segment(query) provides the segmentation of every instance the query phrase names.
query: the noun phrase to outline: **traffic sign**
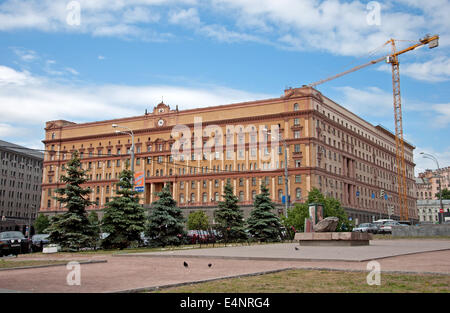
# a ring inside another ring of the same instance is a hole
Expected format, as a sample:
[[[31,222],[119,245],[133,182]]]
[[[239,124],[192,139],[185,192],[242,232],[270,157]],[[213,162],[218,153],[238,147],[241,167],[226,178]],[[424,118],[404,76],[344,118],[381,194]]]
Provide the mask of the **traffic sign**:
[[[360,193],[359,191],[356,191],[356,196],[359,197]]]

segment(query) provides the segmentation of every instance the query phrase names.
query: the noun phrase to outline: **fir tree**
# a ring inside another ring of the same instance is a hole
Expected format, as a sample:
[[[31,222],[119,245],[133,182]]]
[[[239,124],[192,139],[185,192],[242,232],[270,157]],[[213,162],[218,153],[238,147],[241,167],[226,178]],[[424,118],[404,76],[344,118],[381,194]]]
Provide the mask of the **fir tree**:
[[[219,209],[215,213],[215,219],[218,224],[217,229],[223,234],[225,242],[244,240],[248,238],[245,232],[245,228],[243,216],[243,211],[239,208],[238,204],[238,198],[234,195],[232,186],[228,182],[224,187],[224,201],[220,201],[218,204]]]
[[[146,235],[150,237],[153,245],[157,246],[178,245],[182,243],[186,234],[184,228],[185,218],[183,217],[181,209],[178,208],[176,202],[173,198],[171,193],[169,184],[167,183],[162,190],[162,191],[156,194],[160,198],[152,203],[152,211],[149,217]]]
[[[139,203],[139,192],[133,190],[132,180],[134,175],[132,171],[128,169],[128,162],[126,168],[121,172],[119,177],[119,181],[116,185],[116,196],[109,202],[105,205],[104,214],[102,221],[102,230],[110,235],[102,241],[103,248],[117,248],[122,249],[128,247],[131,243],[140,241],[140,235],[145,229],[145,210]]]
[[[52,217],[51,224],[47,230],[49,234],[49,239],[51,243],[55,243],[60,245],[62,249],[74,251],[85,247],[89,247],[95,239],[95,230],[90,223],[85,208],[94,203],[85,198],[91,193],[91,188],[84,188],[80,186],[87,182],[86,171],[81,169],[81,163],[77,152],[73,152],[71,160],[67,164],[67,176],[61,176],[61,181],[67,184],[65,187],[54,190],[59,196],[54,198],[63,205],[66,210],[63,214]]]
[[[249,233],[253,236],[254,239],[259,241],[268,242],[279,241],[281,224],[278,216],[274,213],[275,207],[273,203],[270,198],[269,190],[263,183],[261,186],[261,193],[256,196],[254,203],[254,208],[251,213],[247,221]]]

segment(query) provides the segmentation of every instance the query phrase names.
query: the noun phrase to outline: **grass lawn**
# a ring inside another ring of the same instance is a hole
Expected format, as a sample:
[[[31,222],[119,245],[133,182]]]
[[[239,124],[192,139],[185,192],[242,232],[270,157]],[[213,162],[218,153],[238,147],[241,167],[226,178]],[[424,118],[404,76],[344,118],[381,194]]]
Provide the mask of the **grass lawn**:
[[[57,260],[26,260],[14,259],[8,260],[10,259],[6,260],[0,260],[0,269],[10,268],[23,267],[31,266],[48,265],[65,264],[69,261]]]
[[[299,269],[263,275],[229,279],[219,280],[211,282],[195,284],[160,290],[159,292],[186,293],[301,293],[303,292],[312,293],[407,293],[412,292],[423,293],[450,293],[450,276],[446,275],[396,274],[385,274],[381,273],[381,285],[368,285],[366,279],[368,272],[355,272],[312,270],[303,270]]]

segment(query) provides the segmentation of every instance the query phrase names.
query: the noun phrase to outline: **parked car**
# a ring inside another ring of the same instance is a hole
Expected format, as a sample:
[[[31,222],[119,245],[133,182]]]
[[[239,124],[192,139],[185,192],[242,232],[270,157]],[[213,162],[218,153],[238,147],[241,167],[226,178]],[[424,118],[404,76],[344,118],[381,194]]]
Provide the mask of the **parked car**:
[[[391,234],[392,232],[392,227],[400,226],[401,227],[406,227],[409,225],[402,224],[396,221],[389,221],[391,222],[386,222],[380,226],[380,228],[379,232],[383,234]]]
[[[49,235],[47,234],[37,234],[31,237],[31,248],[32,252],[42,251],[45,245],[49,244],[49,240],[48,239]]]
[[[379,228],[376,224],[370,223],[363,223],[352,229],[354,230],[351,231],[356,232],[361,232],[377,234],[379,232]]]
[[[203,230],[189,230],[187,234],[188,239],[190,244],[205,243],[212,243],[216,242],[216,234],[214,230],[209,231]]]
[[[5,232],[0,232],[0,257],[12,254],[17,256],[18,254],[25,253],[29,253],[30,244],[29,240],[19,231],[9,231]]]

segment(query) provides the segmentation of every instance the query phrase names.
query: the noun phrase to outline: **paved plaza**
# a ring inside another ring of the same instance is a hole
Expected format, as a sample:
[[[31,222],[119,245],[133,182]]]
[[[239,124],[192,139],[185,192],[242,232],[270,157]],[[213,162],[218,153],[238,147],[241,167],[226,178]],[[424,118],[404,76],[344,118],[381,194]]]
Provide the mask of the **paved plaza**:
[[[201,257],[236,259],[259,260],[290,261],[298,260],[307,261],[355,261],[359,262],[410,254],[450,249],[450,240],[372,240],[369,246],[353,246],[349,247],[335,246],[300,246],[295,243],[281,244],[242,246],[205,249],[181,250],[176,251],[158,252],[136,253],[127,255],[127,257],[132,256],[165,257],[180,257],[184,258]]]
[[[107,261],[102,263],[81,264],[81,286],[68,286],[66,280],[69,270],[64,266],[56,266],[41,268],[5,270],[0,272],[0,292],[101,292],[138,291],[144,288],[172,285],[248,275],[293,268],[314,269],[327,269],[357,271],[366,271],[367,260],[377,259],[380,263],[382,272],[435,273],[450,275],[450,240],[374,240],[369,247],[300,247],[296,244],[277,244],[188,250],[169,252],[138,253],[125,256],[95,254],[95,255],[68,254],[60,255],[22,255],[18,258],[24,260],[40,259],[50,259]],[[183,266],[184,260],[189,264],[187,268]]]

